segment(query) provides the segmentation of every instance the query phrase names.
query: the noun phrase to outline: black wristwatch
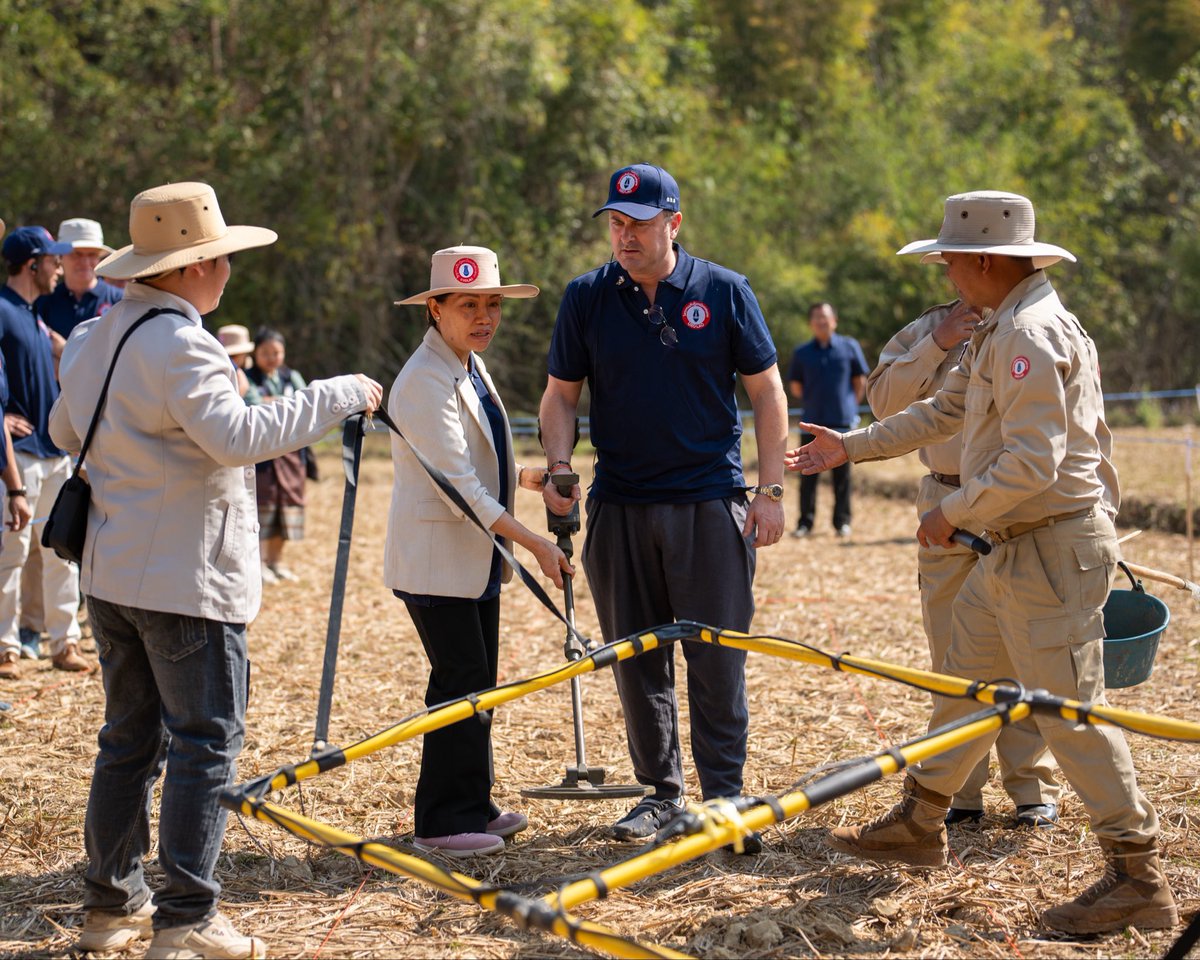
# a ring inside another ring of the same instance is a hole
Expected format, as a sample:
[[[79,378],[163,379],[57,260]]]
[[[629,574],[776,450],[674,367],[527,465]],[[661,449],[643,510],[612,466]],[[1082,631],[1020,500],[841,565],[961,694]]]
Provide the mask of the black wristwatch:
[[[22,487],[7,490],[7,496],[10,498],[14,498],[19,496],[23,497],[27,497],[28,493],[26,488]]]
[[[769,484],[763,485],[752,486],[744,488],[747,493],[762,495],[775,502],[779,502],[783,500],[784,488],[782,484]]]

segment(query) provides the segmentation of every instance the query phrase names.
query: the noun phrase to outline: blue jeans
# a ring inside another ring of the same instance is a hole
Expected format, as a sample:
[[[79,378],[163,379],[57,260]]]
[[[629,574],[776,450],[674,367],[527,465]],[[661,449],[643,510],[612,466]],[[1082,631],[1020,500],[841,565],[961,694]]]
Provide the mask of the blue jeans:
[[[165,766],[159,825],[159,859],[166,881],[155,897],[157,929],[201,922],[214,915],[220,888],[213,875],[225,831],[226,811],[217,803],[220,792],[234,782],[237,756],[243,744],[248,671],[245,625],[127,607],[88,597],[87,606],[99,653],[106,696],[105,716],[85,820],[86,870],[84,908],[127,914],[139,908],[149,896],[141,864],[150,847],[150,804],[153,785]]]

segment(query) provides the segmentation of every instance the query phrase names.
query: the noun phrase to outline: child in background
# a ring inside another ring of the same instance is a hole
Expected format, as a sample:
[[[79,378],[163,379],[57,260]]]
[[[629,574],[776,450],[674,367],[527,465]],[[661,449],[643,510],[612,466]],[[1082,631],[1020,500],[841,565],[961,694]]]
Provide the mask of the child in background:
[[[262,578],[264,584],[298,580],[297,575],[281,563],[285,541],[304,539],[305,485],[309,452],[301,449],[256,465],[256,482],[260,541],[262,548]],[[306,385],[300,374],[286,366],[285,340],[282,334],[269,328],[261,328],[255,336],[251,367],[246,371],[249,384],[247,403],[266,403],[291,396]]]

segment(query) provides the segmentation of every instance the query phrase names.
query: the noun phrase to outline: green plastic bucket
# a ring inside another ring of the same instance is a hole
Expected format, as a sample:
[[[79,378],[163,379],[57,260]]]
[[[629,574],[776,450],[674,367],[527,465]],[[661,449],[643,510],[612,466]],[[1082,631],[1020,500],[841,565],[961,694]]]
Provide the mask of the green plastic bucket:
[[[1130,590],[1112,590],[1103,609],[1105,636],[1103,647],[1103,659],[1106,688],[1126,688],[1142,683],[1151,675],[1159,641],[1170,620],[1170,612],[1165,603],[1157,597],[1146,593],[1140,581],[1136,580],[1124,563],[1118,563],[1133,584]]]

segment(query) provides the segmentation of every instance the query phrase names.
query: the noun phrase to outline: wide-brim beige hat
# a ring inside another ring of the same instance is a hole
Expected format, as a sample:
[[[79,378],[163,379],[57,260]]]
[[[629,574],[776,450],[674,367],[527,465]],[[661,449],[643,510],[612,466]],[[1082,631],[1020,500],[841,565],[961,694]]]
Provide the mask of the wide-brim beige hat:
[[[217,338],[225,349],[228,355],[232,357],[245,355],[254,351],[255,347],[247,327],[239,324],[230,324],[219,327],[216,332]]]
[[[60,223],[57,238],[61,242],[70,242],[74,249],[97,249],[109,254],[115,253],[114,248],[104,243],[103,229],[99,222],[86,218],[71,218]]]
[[[95,271],[98,275],[118,279],[133,279],[156,275],[174,269],[244,250],[268,245],[276,241],[278,235],[270,229],[253,226],[227,226],[221,213],[215,192],[207,183],[183,182],[156,187],[139,193],[131,202],[129,234],[132,242],[101,261]]]
[[[502,284],[495,252],[488,248],[477,246],[457,246],[436,251],[432,256],[430,286],[426,291],[394,302],[398,305],[424,304],[429,298],[451,293],[468,292],[483,294],[500,294],[505,297],[523,299],[536,297],[540,292],[537,286],[530,284]]]
[[[1077,258],[1064,248],[1035,240],[1036,221],[1032,202],[1027,198],[1017,194],[988,190],[954,195],[946,198],[943,224],[937,238],[911,242],[898,251],[898,255],[922,255],[921,263],[944,263],[943,252],[980,253],[1032,258],[1035,269],[1041,269],[1063,260],[1075,262]]]

